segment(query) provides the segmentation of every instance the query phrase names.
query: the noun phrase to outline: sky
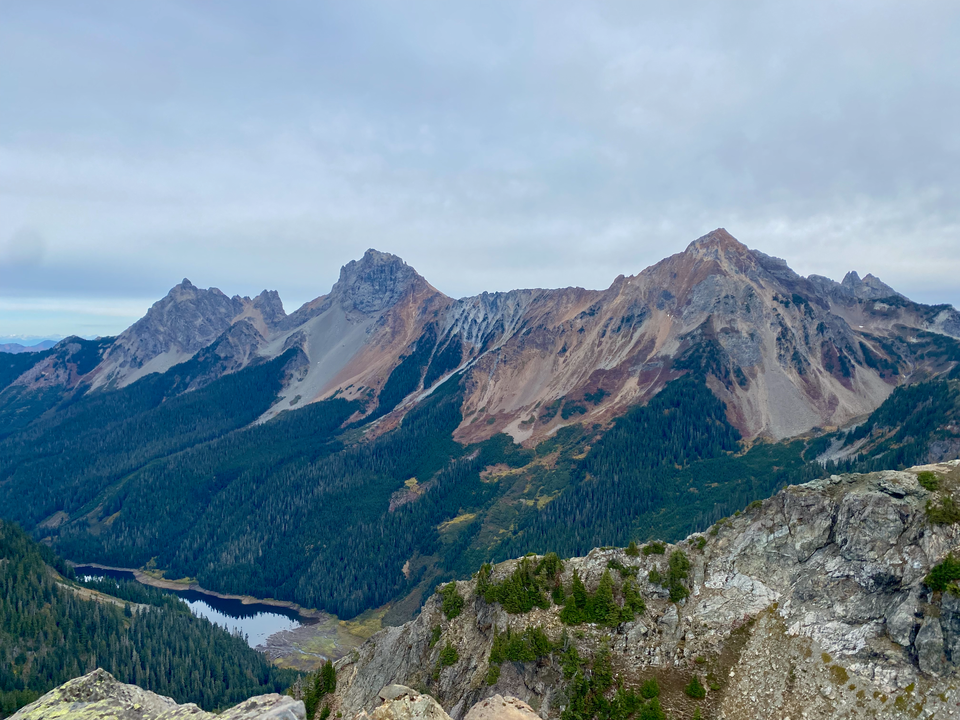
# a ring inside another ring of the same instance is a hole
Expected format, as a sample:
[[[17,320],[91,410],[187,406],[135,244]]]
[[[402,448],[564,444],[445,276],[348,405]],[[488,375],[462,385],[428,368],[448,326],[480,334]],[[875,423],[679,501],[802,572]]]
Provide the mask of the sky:
[[[489,0],[482,3],[423,2],[174,1],[143,3],[10,0],[4,3],[0,37],[0,336],[115,335],[182,279],[242,296],[276,288],[288,312],[330,289],[342,265],[372,247],[401,256],[440,290],[455,297],[520,287],[607,287],[617,275],[636,273],[718,226],[752,247],[783,258],[798,272],[840,278],[849,270],[874,274],[916,301],[960,305],[960,4],[953,2],[637,2]]]

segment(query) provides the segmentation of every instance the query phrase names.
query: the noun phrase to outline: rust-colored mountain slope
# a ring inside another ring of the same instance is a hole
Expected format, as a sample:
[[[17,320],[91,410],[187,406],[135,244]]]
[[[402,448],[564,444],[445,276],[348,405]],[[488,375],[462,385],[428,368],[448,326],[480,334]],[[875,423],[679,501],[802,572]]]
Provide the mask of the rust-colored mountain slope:
[[[449,336],[460,336],[477,356],[469,367],[465,421],[456,434],[460,440],[480,440],[499,430],[521,441],[537,440],[569,422],[603,422],[657,392],[666,382],[685,372],[703,373],[715,394],[727,403],[730,419],[746,437],[767,436],[778,439],[802,433],[815,426],[839,425],[876,408],[898,383],[917,375],[935,374],[953,366],[912,352],[909,341],[917,331],[933,331],[956,336],[956,311],[915,305],[894,293],[889,306],[878,300],[859,298],[842,285],[821,278],[819,283],[796,275],[783,262],[748,249],[721,228],[693,242],[684,252],[670,257],[632,277],[620,277],[604,292],[573,289],[537,292],[523,309],[522,318],[511,320],[512,334],[468,337],[461,324],[450,324]],[[505,325],[479,310],[481,298],[456,301],[459,317],[483,316],[489,326]]]

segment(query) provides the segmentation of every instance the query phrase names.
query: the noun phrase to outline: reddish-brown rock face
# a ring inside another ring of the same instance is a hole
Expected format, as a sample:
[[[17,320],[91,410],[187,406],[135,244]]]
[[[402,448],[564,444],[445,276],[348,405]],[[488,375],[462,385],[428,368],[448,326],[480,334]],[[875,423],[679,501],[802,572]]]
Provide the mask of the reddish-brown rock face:
[[[575,289],[505,294],[498,307],[523,307],[501,321],[480,309],[485,298],[462,299],[453,305],[449,335],[460,334],[470,348],[465,420],[456,435],[463,440],[478,440],[503,430],[519,441],[535,440],[570,422],[603,422],[659,391],[665,383],[685,372],[703,373],[715,394],[727,403],[730,420],[748,437],[763,435],[781,439],[818,426],[836,425],[876,408],[901,380],[902,370],[925,365],[911,356],[905,340],[918,329],[934,329],[911,302],[903,302],[891,320],[881,316],[890,309],[880,301],[860,299],[849,287],[822,278],[814,281],[796,275],[782,261],[751,251],[721,228],[694,242],[683,252],[670,257],[632,277],[620,277],[604,292]],[[479,331],[478,315],[492,329],[485,335]],[[892,299],[904,301],[891,290]]]

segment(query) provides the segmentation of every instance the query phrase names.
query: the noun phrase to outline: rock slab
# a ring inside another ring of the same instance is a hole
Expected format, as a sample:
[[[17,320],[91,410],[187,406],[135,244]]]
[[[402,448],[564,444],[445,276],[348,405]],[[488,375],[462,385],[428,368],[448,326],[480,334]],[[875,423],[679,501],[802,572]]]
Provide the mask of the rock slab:
[[[88,674],[74,679],[51,691],[13,715],[10,720],[177,720],[185,719],[200,720],[307,720],[303,702],[287,696],[271,694],[254,697],[218,715],[206,712],[193,703],[180,705],[174,700],[117,680],[109,673],[100,668]]]

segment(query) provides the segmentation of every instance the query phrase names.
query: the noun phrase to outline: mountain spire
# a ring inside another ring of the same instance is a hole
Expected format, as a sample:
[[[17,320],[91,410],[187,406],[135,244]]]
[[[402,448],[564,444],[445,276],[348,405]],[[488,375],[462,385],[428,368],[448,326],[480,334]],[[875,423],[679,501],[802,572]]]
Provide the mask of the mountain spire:
[[[380,312],[396,304],[400,298],[418,284],[427,282],[398,256],[373,249],[368,249],[359,261],[355,260],[348,263],[341,268],[340,276],[331,293],[339,297],[345,310],[356,310],[366,314]]]

